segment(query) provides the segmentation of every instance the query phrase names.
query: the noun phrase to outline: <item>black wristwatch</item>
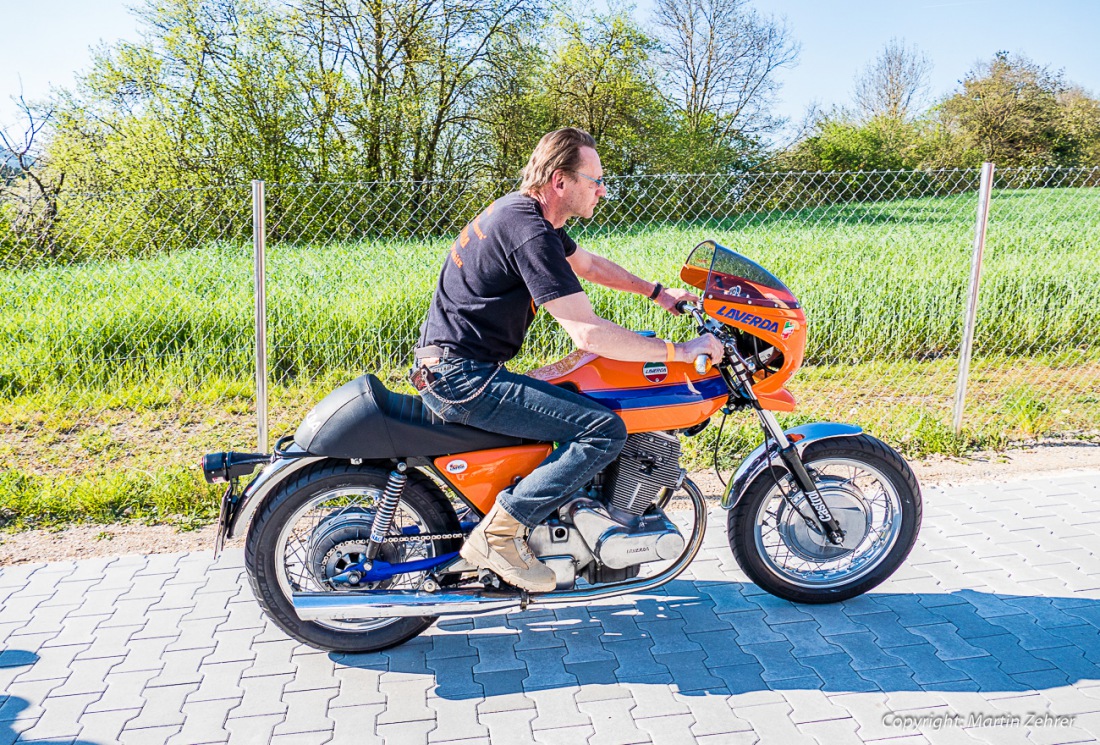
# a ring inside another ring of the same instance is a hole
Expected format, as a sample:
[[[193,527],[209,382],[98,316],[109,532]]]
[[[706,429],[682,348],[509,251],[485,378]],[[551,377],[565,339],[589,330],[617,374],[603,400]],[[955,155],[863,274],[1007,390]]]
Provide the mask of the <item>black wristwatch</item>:
[[[662,284],[658,282],[651,293],[647,298],[651,300],[655,300],[660,294],[664,288]]]

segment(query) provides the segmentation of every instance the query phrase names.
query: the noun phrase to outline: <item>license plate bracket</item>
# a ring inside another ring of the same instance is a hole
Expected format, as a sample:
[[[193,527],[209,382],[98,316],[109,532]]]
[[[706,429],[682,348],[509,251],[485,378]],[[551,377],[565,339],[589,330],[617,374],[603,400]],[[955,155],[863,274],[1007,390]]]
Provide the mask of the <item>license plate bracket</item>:
[[[239,500],[236,494],[237,481],[233,478],[229,484],[221,499],[215,537],[214,555],[215,561],[224,547],[229,528],[235,515]]]

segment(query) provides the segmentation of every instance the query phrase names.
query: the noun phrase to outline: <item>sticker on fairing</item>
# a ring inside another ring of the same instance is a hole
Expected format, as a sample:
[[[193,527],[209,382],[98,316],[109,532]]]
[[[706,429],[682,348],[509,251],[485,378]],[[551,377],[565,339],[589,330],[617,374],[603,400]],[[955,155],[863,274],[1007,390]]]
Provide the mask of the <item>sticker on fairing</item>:
[[[796,323],[790,321],[786,321],[784,325],[781,337],[784,340],[788,339],[798,327]]]
[[[445,469],[452,474],[459,474],[465,472],[468,467],[467,461],[459,459],[448,462]]]
[[[659,383],[663,381],[667,378],[668,370],[667,366],[662,363],[646,363],[643,367],[643,375],[650,383]]]

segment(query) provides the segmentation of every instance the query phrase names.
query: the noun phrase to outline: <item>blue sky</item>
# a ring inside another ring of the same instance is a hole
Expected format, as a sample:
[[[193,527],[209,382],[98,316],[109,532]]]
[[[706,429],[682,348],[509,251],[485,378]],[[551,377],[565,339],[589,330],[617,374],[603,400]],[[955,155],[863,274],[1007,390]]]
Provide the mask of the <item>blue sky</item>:
[[[998,50],[1023,51],[1036,61],[1064,71],[1067,78],[1100,96],[1100,53],[1096,36],[1100,30],[1100,0],[863,0],[755,0],[757,9],[786,18],[802,50],[797,66],[782,72],[783,87],[778,112],[797,121],[813,100],[824,107],[849,101],[854,75],[875,56],[892,36],[919,46],[933,61],[932,92],[936,96],[951,91],[976,61],[990,58]],[[8,98],[21,90],[31,99],[47,95],[50,85],[72,85],[74,72],[88,68],[91,47],[101,41],[137,38],[137,21],[126,9],[134,3],[121,0],[0,0],[4,18],[18,21],[14,29],[6,29],[0,48],[0,126],[17,122],[15,107]],[[638,17],[645,18],[652,0],[639,0]]]

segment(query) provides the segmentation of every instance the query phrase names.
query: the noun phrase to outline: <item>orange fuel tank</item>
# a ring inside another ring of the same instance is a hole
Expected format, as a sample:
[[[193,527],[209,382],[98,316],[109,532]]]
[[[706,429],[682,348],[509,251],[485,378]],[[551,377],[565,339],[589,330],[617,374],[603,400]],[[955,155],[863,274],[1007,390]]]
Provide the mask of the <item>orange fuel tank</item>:
[[[629,433],[689,428],[704,421],[718,411],[727,401],[729,392],[725,382],[716,368],[701,375],[688,363],[650,363],[610,360],[590,353],[576,351],[560,361],[526,373],[531,377],[574,390],[620,414]]]

